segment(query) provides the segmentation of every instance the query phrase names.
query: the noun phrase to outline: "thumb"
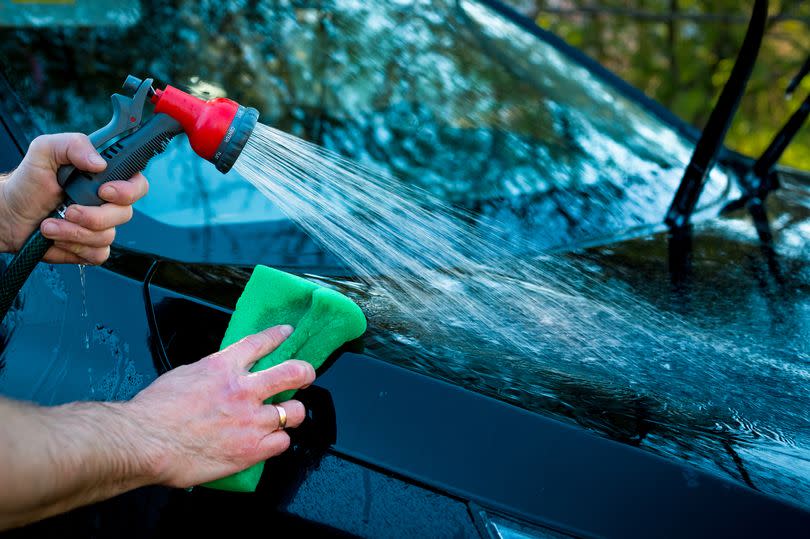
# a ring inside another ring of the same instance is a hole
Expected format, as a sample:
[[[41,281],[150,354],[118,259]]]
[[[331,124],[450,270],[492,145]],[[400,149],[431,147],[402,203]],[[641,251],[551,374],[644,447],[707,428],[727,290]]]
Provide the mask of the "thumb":
[[[86,135],[79,133],[63,133],[61,134],[44,135],[36,138],[32,143],[28,153],[32,159],[36,160],[42,166],[48,166],[55,171],[59,166],[71,164],[82,170],[90,172],[99,172],[105,169],[107,165],[105,160],[98,153]]]

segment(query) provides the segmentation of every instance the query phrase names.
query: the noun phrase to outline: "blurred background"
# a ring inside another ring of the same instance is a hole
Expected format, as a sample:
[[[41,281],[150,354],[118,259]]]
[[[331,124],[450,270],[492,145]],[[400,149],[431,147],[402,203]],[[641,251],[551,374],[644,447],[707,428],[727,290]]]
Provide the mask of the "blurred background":
[[[702,127],[732,68],[753,5],[753,1],[725,0],[505,0],[510,5],[610,69],[693,125]],[[749,155],[759,155],[791,112],[797,108],[810,89],[810,78],[806,79],[789,100],[785,96],[785,88],[810,53],[810,3],[802,0],[772,0],[770,4],[770,16],[762,49],[743,100],[727,138],[727,146]],[[810,168],[810,132],[806,129],[798,135],[783,157],[782,164],[805,169]]]

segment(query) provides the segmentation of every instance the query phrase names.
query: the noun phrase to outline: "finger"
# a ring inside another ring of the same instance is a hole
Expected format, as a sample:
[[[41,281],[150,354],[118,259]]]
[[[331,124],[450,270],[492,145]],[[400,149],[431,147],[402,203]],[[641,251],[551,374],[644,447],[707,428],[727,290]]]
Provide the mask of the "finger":
[[[59,165],[73,164],[80,170],[92,172],[99,172],[105,169],[107,165],[105,160],[98,153],[86,135],[79,133],[62,133],[60,134],[42,135],[32,141],[29,151],[32,160],[41,167],[49,168],[55,172]]]
[[[248,375],[250,388],[263,400],[284,391],[301,388],[312,383],[316,376],[314,368],[307,362],[296,360],[289,360],[268,369]]]
[[[284,430],[277,430],[265,436],[259,444],[259,451],[262,455],[261,459],[264,460],[274,457],[282,453],[288,449],[290,445],[290,437]]]
[[[112,181],[105,184],[99,189],[99,197],[109,202],[123,206],[127,206],[133,204],[147,194],[149,187],[148,181],[144,175],[140,173],[136,173],[131,179],[123,181]]]
[[[304,405],[299,401],[295,400],[291,400],[275,405],[262,405],[262,423],[268,425],[272,430],[276,430],[280,428],[280,421],[279,412],[276,406],[284,407],[287,417],[285,428],[295,428],[301,425],[306,415],[306,411]]]
[[[60,242],[53,244],[60,249],[70,252],[82,259],[81,264],[92,265],[101,265],[109,258],[110,252],[110,247],[91,247],[86,245],[80,244]]]
[[[131,206],[124,206],[108,203],[95,207],[75,205],[71,205],[65,213],[65,219],[69,222],[74,223],[86,229],[93,231],[105,231],[128,222],[132,217],[133,210]]]
[[[88,229],[78,224],[61,219],[49,218],[44,220],[40,228],[43,236],[56,242],[80,245],[88,247],[107,247],[112,244],[115,238],[115,228],[109,228],[97,231]]]
[[[44,258],[45,263],[58,264],[79,264],[86,265],[88,262],[74,253],[56,246],[52,246],[47,252]]]
[[[231,361],[240,368],[247,370],[257,361],[270,353],[278,347],[292,332],[292,327],[287,325],[281,325],[272,327],[260,332],[246,337],[235,343],[216,355],[224,357]]]

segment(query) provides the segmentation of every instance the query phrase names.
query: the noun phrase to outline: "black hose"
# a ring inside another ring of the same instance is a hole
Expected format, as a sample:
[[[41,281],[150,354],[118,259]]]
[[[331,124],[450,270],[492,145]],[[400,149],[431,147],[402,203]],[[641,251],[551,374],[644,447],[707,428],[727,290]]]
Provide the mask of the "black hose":
[[[47,251],[53,244],[53,240],[45,238],[38,229],[28,239],[10,263],[0,279],[0,323],[4,318],[18,293],[34,269],[44,256]]]
[[[104,171],[96,173],[89,173],[78,170],[73,165],[63,165],[57,172],[57,179],[67,194],[63,207],[75,203],[87,206],[99,206],[105,202],[96,195],[100,186],[109,181],[124,181],[145,168],[151,158],[164,151],[169,141],[183,130],[181,125],[171,117],[165,114],[157,114],[131,134],[115,142],[100,152],[108,164]],[[0,322],[3,320],[14,299],[31,273],[53,242],[44,238],[38,230],[31,236],[13,259],[0,279]],[[253,117],[253,125],[258,114],[249,112],[255,109],[245,109],[243,125]],[[50,217],[62,219],[62,215],[57,209]]]

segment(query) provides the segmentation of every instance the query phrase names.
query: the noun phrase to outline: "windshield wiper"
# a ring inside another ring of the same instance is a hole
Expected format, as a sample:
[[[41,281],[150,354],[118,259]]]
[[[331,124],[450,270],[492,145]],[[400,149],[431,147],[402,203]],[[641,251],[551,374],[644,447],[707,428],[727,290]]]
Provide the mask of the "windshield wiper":
[[[779,188],[779,183],[773,168],[776,164],[810,115],[810,93],[800,106],[780,129],[758,159],[753,164],[743,179],[744,195],[739,199],[731,202],[723,209],[724,213],[754,204],[762,205],[769,192]],[[786,90],[788,97],[796,89],[805,76],[810,73],[810,58],[809,57],[798,73],[791,81]]]
[[[801,82],[810,72],[810,55],[797,74],[790,82],[786,88],[785,92],[787,97],[790,98]]]
[[[760,48],[766,25],[768,9],[768,0],[756,0],[744,40],[730,75],[699,139],[674,198],[665,217],[665,222],[671,230],[684,228],[689,226],[690,219],[703,188],[706,177],[715,163],[729,127],[745,89]]]

